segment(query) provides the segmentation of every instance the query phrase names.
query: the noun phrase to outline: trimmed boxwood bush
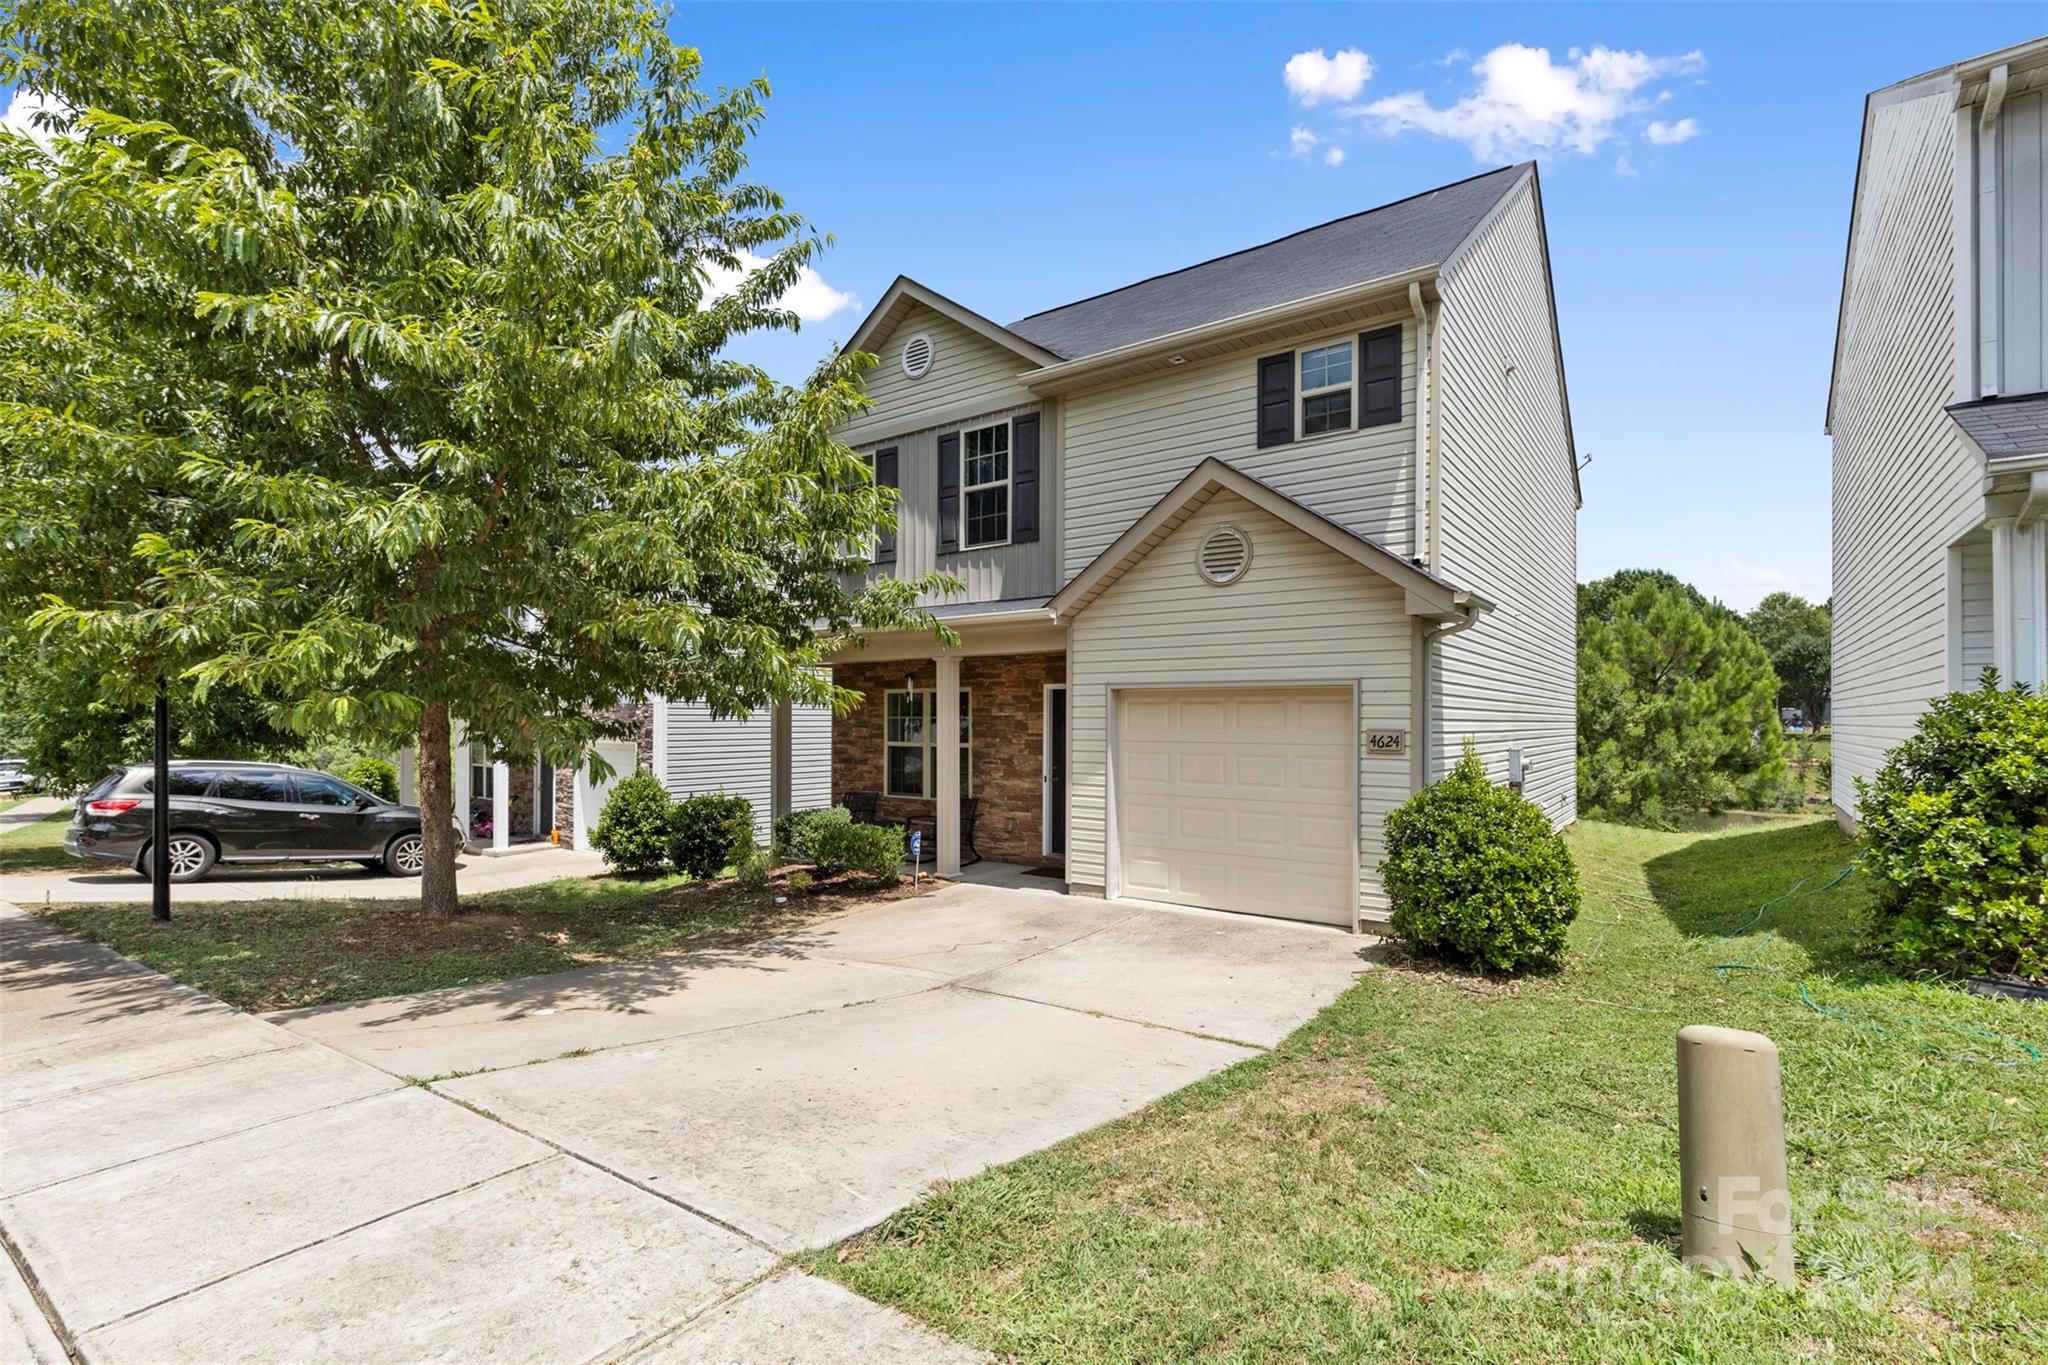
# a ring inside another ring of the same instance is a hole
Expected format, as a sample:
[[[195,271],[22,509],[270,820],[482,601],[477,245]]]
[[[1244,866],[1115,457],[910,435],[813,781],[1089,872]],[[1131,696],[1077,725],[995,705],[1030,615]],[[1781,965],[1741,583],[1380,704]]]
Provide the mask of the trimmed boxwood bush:
[[[400,785],[398,769],[390,760],[374,757],[362,757],[342,766],[338,776],[344,780],[391,803],[400,801]]]
[[[851,821],[850,811],[843,807],[834,806],[790,811],[776,820],[774,825],[775,847],[786,860],[817,863],[815,848],[818,834],[827,827],[848,825]]]
[[[1379,868],[1392,905],[1392,926],[1397,938],[1414,950],[1474,963],[1486,970],[1506,972],[1561,957],[1568,927],[1581,907],[1576,871],[1564,843],[1541,810],[1518,793],[1492,784],[1474,747],[1468,742],[1463,758],[1445,779],[1422,790],[1386,818],[1386,854]]]
[[[906,847],[905,829],[900,826],[874,826],[849,823],[827,823],[819,826],[815,832],[813,859],[820,872],[829,875],[847,871],[878,880],[892,880],[900,875]]]
[[[657,871],[669,861],[671,845],[676,833],[677,805],[652,773],[638,772],[617,782],[592,833],[593,842],[614,869],[625,874],[642,874]]]
[[[677,870],[698,880],[717,877],[727,865],[737,864],[753,848],[753,827],[750,803],[743,797],[713,793],[690,796],[677,803],[671,854]]]
[[[2001,688],[1995,671],[1986,671],[1981,689],[1944,696],[1927,709],[1914,735],[1891,752],[1875,780],[1857,782],[1864,842],[1861,864],[1877,883],[1870,924],[1878,944],[1898,962],[1971,972],[1997,972],[2048,980],[2048,699],[2021,687]]]

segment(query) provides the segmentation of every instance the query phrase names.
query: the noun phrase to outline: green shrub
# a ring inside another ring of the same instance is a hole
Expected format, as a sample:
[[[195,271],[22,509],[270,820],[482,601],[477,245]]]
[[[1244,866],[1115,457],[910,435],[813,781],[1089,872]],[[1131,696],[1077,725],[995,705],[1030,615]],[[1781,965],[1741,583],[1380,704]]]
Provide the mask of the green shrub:
[[[768,886],[774,865],[774,860],[769,849],[751,845],[739,854],[734,863],[736,880],[743,888],[753,891],[763,890]]]
[[[396,765],[387,759],[365,756],[344,765],[336,775],[346,781],[391,803],[397,803],[400,798],[399,774]]]
[[[707,792],[685,798],[678,803],[671,853],[676,869],[695,879],[715,878],[728,865],[735,864],[754,846],[751,804],[743,797]]]
[[[820,872],[828,875],[851,871],[872,879],[893,879],[899,875],[905,855],[906,834],[903,827],[829,823],[819,826],[814,841],[814,860]]]
[[[1379,866],[1391,903],[1395,935],[1412,949],[1471,962],[1489,970],[1510,971],[1532,963],[1554,961],[1562,954],[1567,928],[1579,911],[1580,897],[1575,868],[1563,841],[1541,810],[1516,792],[1492,784],[1470,742],[1461,761],[1447,778],[1422,790],[1386,818],[1386,857]]]
[[[801,869],[792,871],[788,876],[787,883],[790,892],[797,894],[808,893],[813,885],[813,878],[811,873]]]
[[[1877,942],[1897,961],[1971,972],[2001,972],[2048,979],[2048,697],[2032,695],[2025,687],[1999,688],[1996,672],[1986,671],[1980,690],[1952,694],[1935,702],[1920,720],[1916,733],[1891,752],[1875,780],[1857,782],[1864,842],[1861,864],[1877,882],[1870,923]]]
[[[833,806],[790,811],[776,820],[774,825],[775,847],[783,857],[791,861],[816,863],[815,841],[820,831],[830,826],[844,826],[851,822],[850,812],[844,807]]]
[[[638,772],[617,782],[592,833],[593,842],[617,872],[640,875],[661,869],[668,860],[677,820],[677,806],[653,773]]]

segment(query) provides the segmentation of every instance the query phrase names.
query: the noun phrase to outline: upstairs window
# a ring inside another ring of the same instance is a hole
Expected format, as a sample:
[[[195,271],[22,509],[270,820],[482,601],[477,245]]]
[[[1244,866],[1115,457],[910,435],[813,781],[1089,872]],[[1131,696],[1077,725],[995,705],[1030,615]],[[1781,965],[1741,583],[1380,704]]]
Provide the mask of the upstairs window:
[[[1299,360],[1300,435],[1304,437],[1349,429],[1352,425],[1353,399],[1353,342],[1347,341],[1302,351]]]
[[[962,431],[962,489],[965,505],[963,548],[1002,544],[1010,539],[1010,498],[1011,494],[1010,427],[1008,422]]]

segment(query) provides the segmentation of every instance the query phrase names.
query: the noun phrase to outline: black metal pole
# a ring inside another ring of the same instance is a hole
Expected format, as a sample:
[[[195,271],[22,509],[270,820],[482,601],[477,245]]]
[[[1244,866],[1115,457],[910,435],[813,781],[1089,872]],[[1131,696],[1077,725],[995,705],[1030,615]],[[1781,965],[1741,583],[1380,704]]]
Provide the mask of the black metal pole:
[[[151,867],[152,877],[152,918],[158,921],[168,921],[170,917],[170,862],[167,849],[169,833],[169,752],[170,746],[168,696],[164,677],[158,674],[154,716],[154,751],[153,755]]]

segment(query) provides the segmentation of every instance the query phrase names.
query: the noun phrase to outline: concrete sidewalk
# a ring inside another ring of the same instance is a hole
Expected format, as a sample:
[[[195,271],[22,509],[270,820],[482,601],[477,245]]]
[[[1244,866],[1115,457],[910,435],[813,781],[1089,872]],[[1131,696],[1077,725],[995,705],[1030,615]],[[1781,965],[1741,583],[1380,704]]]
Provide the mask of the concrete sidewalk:
[[[766,1359],[964,1361],[975,1355],[835,1286],[777,1271],[778,1257],[757,1239],[702,1217],[671,1196],[262,1020],[242,1014],[104,950],[69,939],[11,906],[0,905],[0,1139],[0,1217],[11,1264],[0,1267],[0,1356],[55,1364],[66,1345],[87,1362],[364,1361],[721,1361]],[[34,1286],[12,1276],[17,1256]]]
[[[418,896],[418,878],[392,876],[351,863],[216,867],[204,880],[172,887],[173,904],[311,898],[413,899]],[[81,862],[77,870],[60,873],[9,874],[0,880],[0,897],[17,904],[148,903],[151,885],[126,867]],[[602,854],[539,844],[530,851],[494,856],[463,854],[458,861],[458,891],[463,894],[515,888],[564,878],[597,876],[607,870]]]

